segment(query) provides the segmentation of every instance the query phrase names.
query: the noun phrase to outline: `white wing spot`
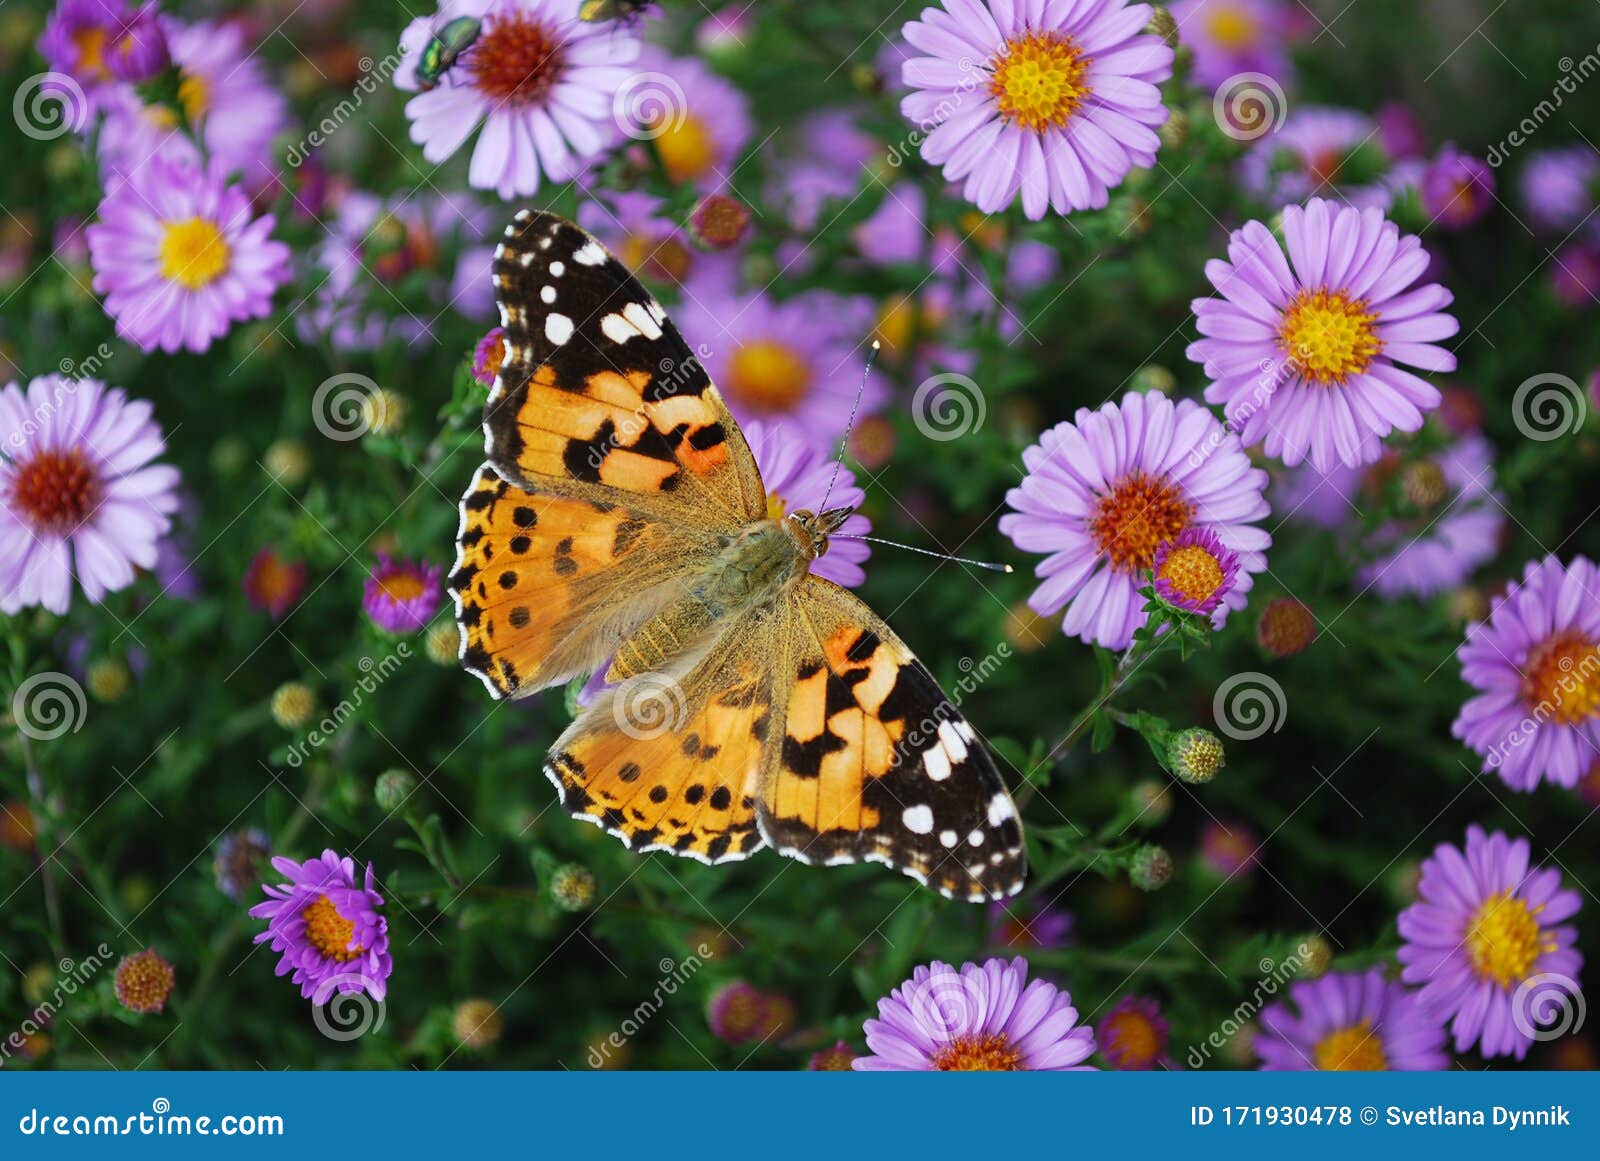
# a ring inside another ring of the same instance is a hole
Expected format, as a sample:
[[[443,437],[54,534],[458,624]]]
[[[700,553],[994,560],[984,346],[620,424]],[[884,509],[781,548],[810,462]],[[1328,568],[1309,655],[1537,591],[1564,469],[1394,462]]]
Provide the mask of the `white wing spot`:
[[[606,259],[606,252],[593,240],[589,238],[581,248],[574,253],[573,259],[581,265],[596,266],[603,264]]]
[[[927,834],[931,832],[934,824],[932,809],[926,804],[906,808],[902,815],[902,821],[906,828],[916,834]]]
[[[957,844],[959,836],[956,831],[947,829],[940,832],[939,839],[942,845],[947,848],[952,848]]]
[[[622,313],[629,322],[647,339],[658,339],[662,333],[661,328],[645,307],[635,301],[625,306]]]
[[[936,744],[923,752],[922,759],[927,776],[933,781],[938,782],[948,779],[951,775],[952,769],[950,760],[943,748]]]
[[[572,320],[565,315],[557,313],[553,313],[547,316],[545,323],[545,336],[552,344],[559,346],[565,344],[571,337],[574,331]]]
[[[623,344],[640,333],[628,320],[618,313],[612,313],[605,316],[601,322],[601,330],[603,335],[614,343]]]
[[[966,760],[969,752],[965,741],[960,735],[952,722],[943,720],[938,727],[938,736],[952,763],[960,763]]]
[[[968,836],[968,843],[973,846],[980,846],[984,843],[985,836],[983,831],[979,829],[974,829]]]
[[[997,827],[1015,815],[1015,808],[1009,795],[1003,791],[994,796],[988,804],[987,813],[988,822],[993,827]]]
[[[554,302],[556,298],[556,292],[553,286],[546,286],[541,289],[540,293],[541,301],[548,305]]]
[[[565,271],[565,264],[558,260],[550,263],[549,270],[550,274],[555,277],[559,277],[563,275]]]

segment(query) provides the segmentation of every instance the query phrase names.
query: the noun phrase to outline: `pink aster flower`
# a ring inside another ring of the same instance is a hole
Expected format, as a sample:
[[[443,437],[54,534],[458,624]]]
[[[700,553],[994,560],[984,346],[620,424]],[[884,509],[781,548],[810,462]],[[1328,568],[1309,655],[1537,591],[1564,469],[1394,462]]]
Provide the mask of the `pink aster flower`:
[[[1450,1018],[1456,1051],[1464,1051],[1476,1044],[1485,1057],[1512,1055],[1522,1060],[1549,1013],[1547,1005],[1580,1002],[1578,975],[1583,960],[1575,948],[1576,928],[1563,922],[1578,913],[1582,899],[1577,891],[1563,889],[1559,870],[1530,867],[1530,842],[1470,825],[1464,850],[1442,843],[1422,865],[1418,901],[1399,913],[1398,927],[1403,943],[1398,953],[1406,983],[1422,985],[1420,999],[1441,1018]]]
[[[1102,1057],[1116,1070],[1143,1071],[1159,1067],[1166,1053],[1169,1031],[1169,1025],[1155,998],[1133,995],[1124,997],[1098,1021],[1095,1027],[1095,1039]]]
[[[1286,83],[1292,76],[1288,50],[1288,30],[1279,0],[1175,0],[1168,8],[1178,26],[1180,41],[1194,52],[1192,74],[1196,85],[1215,90],[1233,76],[1256,72]]]
[[[1203,828],[1199,853],[1202,864],[1222,878],[1231,880],[1247,876],[1258,863],[1263,842],[1258,832],[1248,825],[1236,820],[1223,821],[1213,818]]]
[[[1445,144],[1424,170],[1419,185],[1422,208],[1432,221],[1451,229],[1462,228],[1479,220],[1490,208],[1494,200],[1495,181],[1493,171],[1483,159],[1462,152],[1453,144]]]
[[[74,381],[56,374],[33,379],[25,391],[15,382],[0,390],[0,611],[9,615],[36,604],[60,615],[68,610],[74,574],[91,604],[133,583],[136,568],[151,569],[158,559],[159,543],[179,506],[177,469],[152,462],[165,448],[149,402],[128,400],[120,389],[109,389],[97,380]]]
[[[107,50],[113,40],[133,16],[125,0],[59,0],[45,25],[37,47],[51,70],[70,77],[89,99],[90,106],[94,108],[100,93],[118,88],[118,81],[109,68]]]
[[[172,64],[168,38],[155,3],[149,1],[129,14],[112,33],[104,49],[104,62],[110,74],[120,80],[137,83],[149,79],[162,72]]]
[[[249,909],[251,917],[268,919],[268,929],[255,937],[254,943],[270,942],[272,950],[281,954],[275,975],[290,974],[305,998],[322,1005],[337,995],[364,991],[376,1001],[383,1001],[393,968],[386,919],[380,912],[384,899],[376,890],[373,867],[367,865],[364,884],[358,881],[355,863],[329,849],[318,858],[300,863],[285,857],[272,858],[272,866],[288,882],[262,885],[268,900]]]
[[[1565,566],[1552,556],[1528,564],[1521,581],[1512,583],[1492,607],[1488,619],[1470,625],[1458,653],[1464,680],[1478,692],[1463,705],[1451,733],[1484,758],[1483,771],[1496,770],[1510,788],[1531,792],[1543,779],[1571,789],[1600,755],[1600,570],[1584,556]]]
[[[435,15],[414,20],[401,36],[402,61],[394,76],[397,88],[416,93],[405,105],[412,136],[429,162],[438,165],[457,152],[481,125],[467,180],[474,188],[495,190],[504,200],[535,194],[545,180],[566,182],[582,173],[620,135],[613,108],[639,54],[639,42],[633,31],[610,22],[589,23],[577,20],[580,0],[444,0]],[[439,28],[462,16],[481,20],[479,35],[433,88],[422,92],[416,73],[418,58]]]
[[[289,248],[270,237],[276,221],[270,214],[252,219],[248,199],[240,188],[225,184],[217,173],[154,158],[106,195],[99,206],[99,220],[87,230],[96,290],[106,295],[105,306],[120,336],[144,350],[204,352],[237,321],[263,317],[270,311],[272,295],[290,276]]]
[[[1062,633],[1113,649],[1125,648],[1147,617],[1137,590],[1145,584],[1159,548],[1191,527],[1211,531],[1224,549],[1238,556],[1237,577],[1211,616],[1219,627],[1230,609],[1243,608],[1255,574],[1265,570],[1270,536],[1254,524],[1267,515],[1266,472],[1252,467],[1238,439],[1197,402],[1134,392],[1093,412],[1080,408],[1072,422],[1059,424],[1023,453],[1025,480],[1006,495],[1011,511],[1001,518],[1000,528],[1021,550],[1046,555],[1035,571],[1041,582],[1027,603],[1040,616],[1055,616],[1065,605]]]
[[[1565,306],[1575,309],[1586,309],[1600,302],[1600,237],[1579,237],[1564,245],[1554,257],[1549,276],[1551,287],[1557,299]]]
[[[629,95],[622,113],[635,123],[626,130],[631,137],[648,140],[670,181],[709,192],[727,187],[739,156],[752,139],[752,126],[747,99],[738,87],[715,74],[699,59],[674,57],[652,46],[645,49],[638,60],[636,78],[623,89]]]
[[[1416,431],[1442,398],[1438,390],[1399,364],[1437,373],[1455,370],[1456,357],[1436,344],[1459,330],[1455,317],[1442,312],[1453,296],[1437,283],[1412,288],[1431,260],[1416,236],[1406,236],[1377,209],[1361,210],[1314,198],[1305,207],[1286,207],[1282,223],[1288,254],[1264,224],[1254,220],[1230,236],[1228,260],[1207,263],[1206,276],[1222,297],[1196,299],[1193,308],[1202,338],[1187,349],[1212,381],[1204,393],[1208,402],[1221,405],[1246,446],[1261,444],[1267,454],[1293,466],[1308,458],[1320,472],[1337,461],[1356,467],[1381,455],[1381,438],[1396,430]]]
[[[389,633],[402,634],[413,632],[426,625],[442,602],[441,582],[443,571],[440,566],[411,561],[395,561],[385,554],[379,552],[377,566],[365,581],[363,605],[368,615],[377,627]]]
[[[1236,582],[1239,569],[1239,556],[1223,545],[1216,533],[1208,528],[1193,525],[1185,527],[1175,538],[1161,542],[1154,556],[1152,568],[1156,593],[1167,603],[1191,612],[1206,614],[1215,611]]]
[[[505,355],[504,328],[497,326],[487,332],[477,343],[473,354],[472,374],[475,381],[486,387],[492,387],[499,374]]]
[[[1421,1001],[1417,992],[1387,978],[1381,966],[1362,972],[1332,972],[1312,981],[1296,981],[1289,989],[1288,999],[1268,1006],[1261,1015],[1260,1030],[1252,1043],[1264,1070],[1378,1071],[1434,1071],[1449,1068],[1443,1021]]]
[[[986,212],[997,212],[1020,196],[1027,218],[1107,205],[1109,189],[1120,184],[1134,166],[1150,167],[1161,144],[1155,130],[1168,118],[1157,87],[1171,76],[1173,52],[1159,37],[1145,33],[1153,9],[1121,0],[1092,0],[1079,4],[1015,5],[1008,0],[945,0],[942,8],[929,8],[902,29],[906,41],[921,54],[905,61],[902,79],[913,91],[901,101],[901,112],[925,134],[921,155],[954,182],[964,182],[962,195]]]
[[[1525,163],[1519,181],[1520,196],[1534,227],[1548,231],[1569,231],[1581,223],[1600,198],[1600,154],[1588,144],[1580,144],[1533,153]]]
[[[821,511],[825,500],[828,507],[858,509],[865,501],[865,492],[857,485],[853,471],[831,458],[791,424],[783,421],[767,423],[758,420],[744,424],[742,429],[768,489],[768,515],[778,520],[797,510]],[[855,510],[830,538],[827,552],[810,563],[811,572],[849,588],[861,585],[865,578],[863,566],[870,554],[870,544],[846,538],[869,535],[872,527],[868,518]]]
[[[1241,184],[1270,205],[1302,201],[1313,195],[1331,196],[1360,208],[1375,206],[1387,210],[1394,196],[1380,179],[1389,164],[1381,146],[1378,126],[1367,114],[1349,109],[1314,106],[1293,107],[1276,130],[1256,143],[1238,164]]]

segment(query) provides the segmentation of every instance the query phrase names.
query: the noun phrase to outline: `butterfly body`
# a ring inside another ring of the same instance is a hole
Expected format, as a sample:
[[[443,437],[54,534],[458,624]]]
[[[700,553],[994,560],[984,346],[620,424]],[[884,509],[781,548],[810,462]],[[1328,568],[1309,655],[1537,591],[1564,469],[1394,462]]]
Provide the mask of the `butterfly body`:
[[[811,864],[883,862],[955,899],[994,900],[1020,889],[1026,858],[1016,808],[975,732],[899,637],[852,593],[810,571],[850,510],[779,513],[735,419],[660,305],[593,238],[562,218],[524,211],[496,253],[494,276],[505,335],[505,357],[485,409],[486,462],[462,499],[456,566],[450,580],[462,633],[462,662],[498,697],[519,697],[601,670],[607,686],[554,743],[545,769],[569,814],[598,824],[637,851],[662,850],[710,863],[741,859],[765,847]]]

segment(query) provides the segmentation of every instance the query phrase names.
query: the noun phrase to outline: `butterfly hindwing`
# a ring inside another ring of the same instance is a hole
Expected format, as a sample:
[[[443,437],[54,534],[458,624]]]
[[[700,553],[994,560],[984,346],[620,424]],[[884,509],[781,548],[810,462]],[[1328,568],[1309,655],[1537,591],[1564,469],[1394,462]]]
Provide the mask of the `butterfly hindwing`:
[[[782,700],[785,720],[777,755],[762,791],[761,822],[766,841],[777,851],[809,863],[884,862],[950,897],[969,900],[998,899],[1015,893],[1022,885],[1026,857],[1018,813],[1001,777],[975,732],[909,648],[859,598],[827,580],[808,575],[790,597],[791,643],[787,654],[793,683]]]
[[[681,522],[706,527],[736,527],[764,511],[765,497],[754,460],[727,408],[699,361],[655,300],[617,259],[581,228],[554,215],[524,211],[517,215],[496,252],[493,276],[504,329],[504,359],[485,410],[486,454],[502,475],[532,488],[579,485],[617,496],[625,493]]]

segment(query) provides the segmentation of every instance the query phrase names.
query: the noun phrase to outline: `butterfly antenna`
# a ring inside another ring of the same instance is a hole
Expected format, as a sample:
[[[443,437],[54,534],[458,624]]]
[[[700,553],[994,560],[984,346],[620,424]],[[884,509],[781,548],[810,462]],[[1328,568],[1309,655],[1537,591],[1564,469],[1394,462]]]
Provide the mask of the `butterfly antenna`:
[[[830,539],[862,541],[900,549],[946,561],[963,564],[995,572],[1010,573],[1014,571],[1011,565],[1002,563],[988,562],[925,549],[871,536],[843,535],[836,532],[830,534]]]
[[[848,443],[864,394],[873,364],[881,346],[879,340],[874,339],[864,367],[862,379],[852,406],[844,433],[840,440],[839,451],[835,461],[835,466],[818,512],[827,511],[832,489],[842,466]]]

